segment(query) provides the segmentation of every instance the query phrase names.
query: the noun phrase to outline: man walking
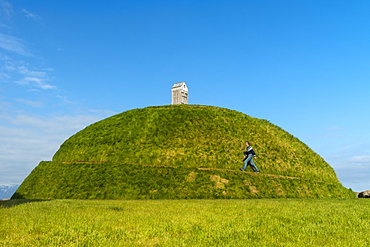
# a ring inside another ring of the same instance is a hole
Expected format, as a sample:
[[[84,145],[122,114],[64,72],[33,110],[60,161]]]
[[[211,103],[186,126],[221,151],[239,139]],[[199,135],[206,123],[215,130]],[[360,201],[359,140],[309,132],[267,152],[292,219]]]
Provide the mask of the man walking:
[[[244,160],[244,164],[243,168],[239,169],[242,171],[245,171],[248,165],[249,164],[250,164],[255,173],[259,173],[259,170],[255,164],[253,160],[253,157],[255,160],[257,156],[256,155],[253,149],[253,148],[247,140],[246,145],[246,151],[244,153],[244,157],[243,162]]]

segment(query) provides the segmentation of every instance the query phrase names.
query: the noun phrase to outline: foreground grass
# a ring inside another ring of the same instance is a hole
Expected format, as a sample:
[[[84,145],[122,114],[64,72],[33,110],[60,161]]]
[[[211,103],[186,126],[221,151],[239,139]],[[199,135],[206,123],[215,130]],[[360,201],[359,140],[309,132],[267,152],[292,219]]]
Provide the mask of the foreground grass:
[[[99,201],[65,200],[38,201],[12,200],[5,202],[0,202],[0,246],[370,246],[370,240],[367,235],[370,231],[370,200],[362,199],[263,199],[251,200],[139,200],[125,201],[103,200]]]

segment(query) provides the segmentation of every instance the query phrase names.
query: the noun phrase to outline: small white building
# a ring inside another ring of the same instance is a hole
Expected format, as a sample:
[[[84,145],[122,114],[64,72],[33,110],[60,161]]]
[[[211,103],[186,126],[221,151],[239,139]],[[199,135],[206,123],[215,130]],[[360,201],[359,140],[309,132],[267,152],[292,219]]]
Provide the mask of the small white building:
[[[173,105],[178,104],[188,104],[188,88],[185,82],[183,81],[184,82],[175,83],[172,87],[172,103]]]

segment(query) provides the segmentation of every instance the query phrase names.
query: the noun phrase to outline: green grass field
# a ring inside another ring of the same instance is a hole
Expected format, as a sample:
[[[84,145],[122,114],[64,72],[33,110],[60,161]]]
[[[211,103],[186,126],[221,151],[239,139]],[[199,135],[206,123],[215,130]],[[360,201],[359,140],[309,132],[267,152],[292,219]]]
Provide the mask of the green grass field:
[[[370,231],[370,200],[364,199],[249,199],[245,200],[61,200],[40,201],[22,200],[0,201],[0,246],[357,246],[370,246],[370,239],[367,235]]]

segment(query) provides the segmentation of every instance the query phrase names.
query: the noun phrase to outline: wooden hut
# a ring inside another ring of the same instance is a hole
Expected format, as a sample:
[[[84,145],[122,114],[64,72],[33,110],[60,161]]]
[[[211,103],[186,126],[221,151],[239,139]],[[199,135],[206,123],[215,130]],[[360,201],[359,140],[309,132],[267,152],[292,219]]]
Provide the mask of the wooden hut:
[[[184,82],[175,83],[172,87],[172,104],[188,104],[188,88],[185,82],[183,81]]]

